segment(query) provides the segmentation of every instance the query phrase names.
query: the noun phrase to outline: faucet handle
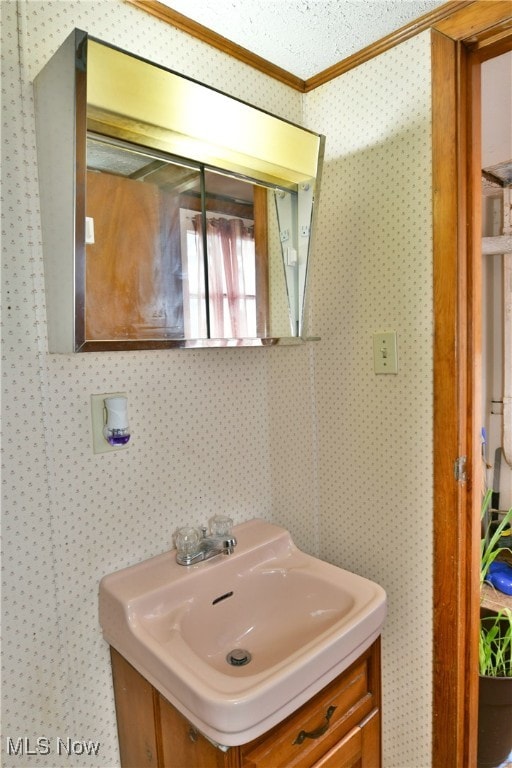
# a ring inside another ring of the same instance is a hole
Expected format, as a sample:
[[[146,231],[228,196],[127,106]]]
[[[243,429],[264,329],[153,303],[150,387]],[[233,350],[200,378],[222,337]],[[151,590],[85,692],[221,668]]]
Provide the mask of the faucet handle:
[[[197,554],[200,548],[200,532],[197,528],[189,527],[184,527],[177,530],[175,537],[178,555],[188,556]]]
[[[220,515],[216,515],[210,519],[210,531],[212,536],[230,536],[233,524],[233,520],[226,516]]]

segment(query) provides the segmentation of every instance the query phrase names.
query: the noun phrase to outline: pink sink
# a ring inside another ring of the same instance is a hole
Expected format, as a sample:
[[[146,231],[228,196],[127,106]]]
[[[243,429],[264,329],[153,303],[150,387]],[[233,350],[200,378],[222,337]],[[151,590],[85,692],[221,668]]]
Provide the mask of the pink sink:
[[[104,577],[100,583],[99,604],[100,622],[106,641],[116,649],[204,734],[221,745],[232,746],[245,743],[260,735],[299,707],[351,664],[379,636],[386,613],[386,592],[373,582],[299,551],[286,530],[261,520],[253,520],[233,528],[238,544],[234,553],[190,566],[177,565],[174,550]]]

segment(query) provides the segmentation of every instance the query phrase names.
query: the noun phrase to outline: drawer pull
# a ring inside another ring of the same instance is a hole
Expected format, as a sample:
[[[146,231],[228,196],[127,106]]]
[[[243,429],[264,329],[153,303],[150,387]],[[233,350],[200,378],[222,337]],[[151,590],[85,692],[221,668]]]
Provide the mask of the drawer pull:
[[[306,738],[316,739],[323,735],[327,731],[329,726],[330,720],[336,708],[335,706],[330,706],[327,710],[325,717],[325,722],[320,726],[316,729],[310,732],[304,731],[306,730],[301,730],[293,743],[299,745],[303,743]]]

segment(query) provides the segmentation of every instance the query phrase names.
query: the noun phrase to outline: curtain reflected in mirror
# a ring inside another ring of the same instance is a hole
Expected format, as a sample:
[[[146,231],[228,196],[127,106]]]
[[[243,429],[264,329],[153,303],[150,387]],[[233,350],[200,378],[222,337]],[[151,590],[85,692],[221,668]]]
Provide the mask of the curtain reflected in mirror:
[[[257,336],[256,309],[256,282],[254,234],[254,220],[220,216],[206,212],[206,244],[208,267],[208,296],[205,290],[204,271],[201,267],[203,260],[203,244],[205,233],[201,213],[188,217],[186,255],[187,281],[188,291],[184,298],[185,310],[185,331],[188,338],[199,338],[207,333],[207,306],[210,338],[248,338]]]

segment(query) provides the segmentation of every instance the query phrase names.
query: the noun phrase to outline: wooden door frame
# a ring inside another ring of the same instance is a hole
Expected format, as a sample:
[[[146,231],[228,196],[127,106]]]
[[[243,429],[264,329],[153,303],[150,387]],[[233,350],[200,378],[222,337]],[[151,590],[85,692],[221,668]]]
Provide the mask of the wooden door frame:
[[[509,2],[480,0],[440,22],[432,31],[434,333],[434,623],[433,738],[432,765],[438,768],[465,768],[476,765],[478,686],[477,656],[478,652],[480,511],[482,480],[480,451],[481,399],[481,274],[480,217],[481,182],[480,153],[480,62],[512,49],[512,16]],[[466,457],[466,479],[456,477],[454,469],[458,457]]]

